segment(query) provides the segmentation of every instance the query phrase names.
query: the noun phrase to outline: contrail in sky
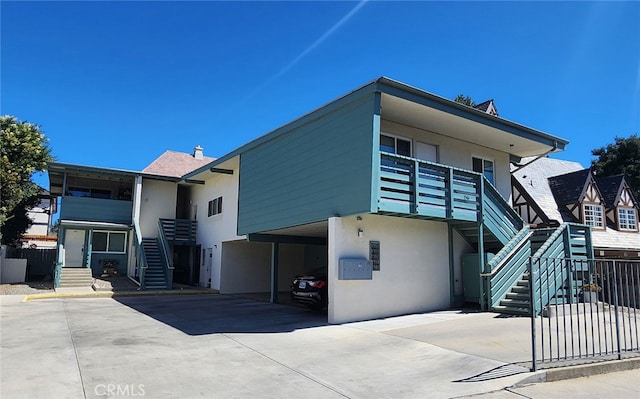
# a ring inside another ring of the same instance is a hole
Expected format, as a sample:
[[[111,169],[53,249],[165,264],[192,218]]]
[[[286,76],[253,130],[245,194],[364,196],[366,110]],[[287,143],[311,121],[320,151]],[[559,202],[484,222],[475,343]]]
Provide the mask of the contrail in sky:
[[[278,78],[287,72],[292,68],[303,58],[321,44],[350,19],[370,0],[362,0],[336,23],[324,33],[312,44],[303,51],[286,66],[271,78],[268,81],[268,83]]]
[[[361,0],[346,14],[337,22],[321,35],[318,39],[305,49],[283,68],[258,86],[240,102],[243,102],[254,96],[257,93],[290,70],[307,55],[324,42],[355,15],[364,5],[371,0]]]

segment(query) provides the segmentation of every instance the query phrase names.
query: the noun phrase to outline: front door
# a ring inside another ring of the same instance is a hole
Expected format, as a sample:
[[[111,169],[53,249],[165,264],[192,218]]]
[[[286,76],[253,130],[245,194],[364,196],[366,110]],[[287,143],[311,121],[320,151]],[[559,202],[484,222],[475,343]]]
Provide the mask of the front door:
[[[65,233],[64,245],[65,253],[65,267],[83,267],[85,239],[85,230],[66,230]]]
[[[438,147],[435,145],[420,142],[416,142],[416,152],[415,156],[419,159],[436,163],[438,162]]]

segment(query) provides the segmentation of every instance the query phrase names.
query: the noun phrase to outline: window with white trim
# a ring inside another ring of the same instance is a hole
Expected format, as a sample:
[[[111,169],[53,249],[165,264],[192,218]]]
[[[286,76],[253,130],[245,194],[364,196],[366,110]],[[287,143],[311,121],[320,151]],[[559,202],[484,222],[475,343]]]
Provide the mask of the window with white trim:
[[[618,221],[620,230],[635,231],[637,230],[637,217],[635,209],[631,208],[618,208]]]
[[[380,151],[410,157],[412,153],[411,148],[411,140],[396,136],[393,136],[385,134],[380,134]]]
[[[111,253],[117,253],[122,254],[126,253],[126,242],[127,234],[126,232],[104,231],[93,231],[92,238],[92,252]]]
[[[486,179],[492,184],[495,185],[495,180],[494,163],[492,160],[475,157],[472,157],[472,171],[483,174]]]
[[[601,205],[589,204],[583,204],[584,214],[584,223],[589,226],[596,228],[604,229],[604,225],[603,208]]]
[[[218,197],[208,202],[208,217],[214,216],[214,215],[222,213],[222,197]]]

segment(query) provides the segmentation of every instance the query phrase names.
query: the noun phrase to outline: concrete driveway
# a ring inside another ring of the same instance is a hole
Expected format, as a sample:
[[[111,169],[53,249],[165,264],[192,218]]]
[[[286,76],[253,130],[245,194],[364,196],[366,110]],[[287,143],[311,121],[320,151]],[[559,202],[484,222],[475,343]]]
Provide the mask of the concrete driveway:
[[[285,397],[330,398],[411,397],[450,398],[496,391],[512,385],[531,375],[527,368],[512,364],[529,361],[529,320],[525,318],[499,318],[495,314],[446,311],[339,325],[328,325],[324,316],[300,308],[266,303],[226,295],[104,297],[37,300],[21,303],[22,296],[0,296],[2,345],[0,355],[0,397],[5,398],[88,398],[121,397],[178,398],[278,398]]]

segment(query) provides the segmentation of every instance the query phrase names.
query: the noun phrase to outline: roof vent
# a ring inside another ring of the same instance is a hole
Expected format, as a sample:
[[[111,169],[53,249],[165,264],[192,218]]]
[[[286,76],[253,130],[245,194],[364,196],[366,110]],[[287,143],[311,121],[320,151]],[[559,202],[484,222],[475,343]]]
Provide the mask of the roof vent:
[[[203,153],[203,147],[202,147],[199,145],[198,145],[194,148],[193,157],[196,159],[201,160],[204,158]]]

